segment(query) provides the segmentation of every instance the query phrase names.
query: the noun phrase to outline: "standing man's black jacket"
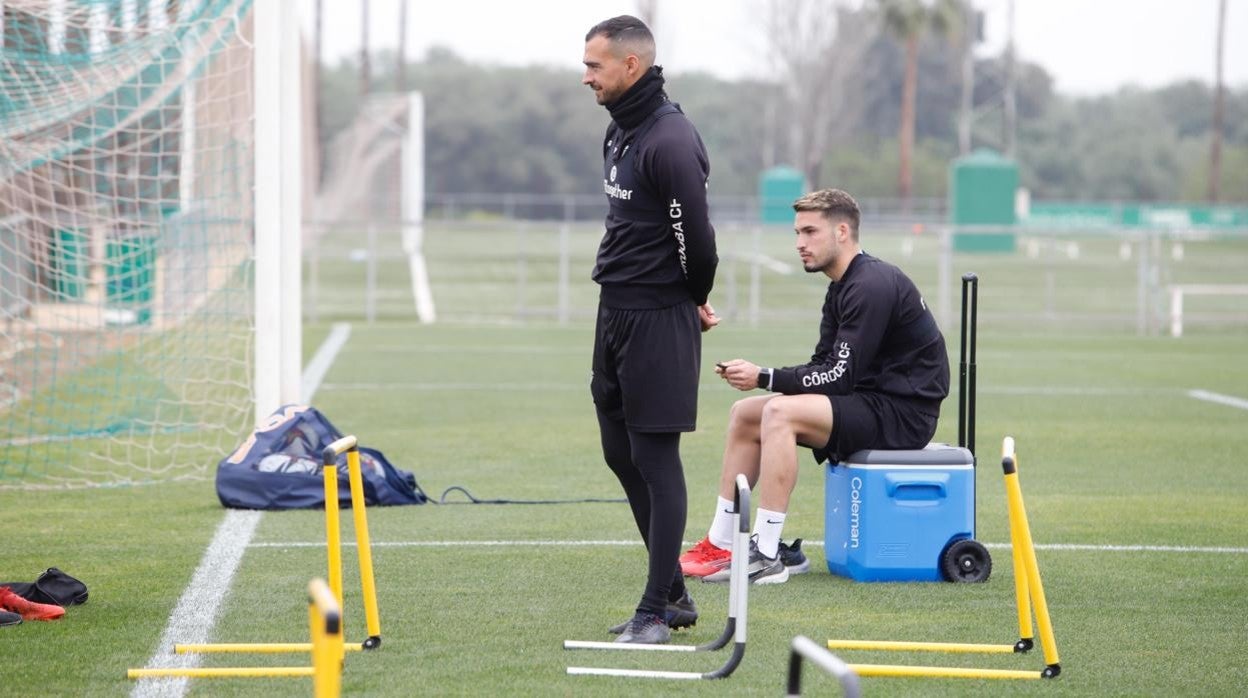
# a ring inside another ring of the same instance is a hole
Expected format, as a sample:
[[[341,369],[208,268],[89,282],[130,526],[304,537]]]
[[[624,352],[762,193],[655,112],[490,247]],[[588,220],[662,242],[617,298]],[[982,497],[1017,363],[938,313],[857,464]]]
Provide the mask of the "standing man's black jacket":
[[[603,189],[609,200],[609,209],[592,279],[602,286],[602,302],[609,307],[636,309],[666,307],[690,299],[698,306],[707,302],[718,261],[707,201],[708,157],[698,132],[677,106],[669,101],[662,88],[661,68],[655,68],[609,108],[613,119],[604,141]]]
[[[949,368],[945,342],[931,313],[913,282],[899,268],[864,253],[855,256],[841,279],[830,284],[824,303],[819,342],[809,364],[778,369],[773,373],[772,390],[783,394],[817,393],[833,395],[855,392],[874,392],[914,401],[925,411],[938,416],[940,403],[949,392]]]

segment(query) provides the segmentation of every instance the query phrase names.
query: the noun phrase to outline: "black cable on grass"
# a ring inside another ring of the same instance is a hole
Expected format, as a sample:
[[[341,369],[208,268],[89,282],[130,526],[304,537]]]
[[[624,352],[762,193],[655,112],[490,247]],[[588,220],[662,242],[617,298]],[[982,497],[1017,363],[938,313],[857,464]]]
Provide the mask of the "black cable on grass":
[[[495,499],[481,499],[474,496],[465,488],[461,486],[451,486],[444,491],[438,501],[428,500],[437,504],[558,504],[585,503],[627,503],[627,499],[623,498],[610,499],[600,498],[533,500]],[[466,502],[446,502],[447,494],[457,490],[461,492],[470,500]]]

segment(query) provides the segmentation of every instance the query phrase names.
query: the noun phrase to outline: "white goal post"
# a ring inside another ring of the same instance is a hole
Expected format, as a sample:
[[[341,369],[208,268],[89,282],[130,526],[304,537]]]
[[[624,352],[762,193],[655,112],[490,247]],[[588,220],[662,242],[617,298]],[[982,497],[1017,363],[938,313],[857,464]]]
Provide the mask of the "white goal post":
[[[255,391],[255,421],[258,425],[281,405],[300,402],[301,361],[302,173],[301,85],[299,26],[296,0],[272,0],[254,3],[256,37],[254,66],[255,92],[255,302],[256,316],[254,381]]]

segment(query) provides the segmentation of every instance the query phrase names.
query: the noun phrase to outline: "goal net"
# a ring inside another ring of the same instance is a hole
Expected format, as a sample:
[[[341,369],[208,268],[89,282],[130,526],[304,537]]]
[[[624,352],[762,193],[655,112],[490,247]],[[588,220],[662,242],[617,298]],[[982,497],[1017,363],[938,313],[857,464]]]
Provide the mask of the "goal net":
[[[252,284],[253,82],[250,0],[1,0],[0,95],[0,489],[117,484],[209,476],[216,462],[252,424],[253,288]]]

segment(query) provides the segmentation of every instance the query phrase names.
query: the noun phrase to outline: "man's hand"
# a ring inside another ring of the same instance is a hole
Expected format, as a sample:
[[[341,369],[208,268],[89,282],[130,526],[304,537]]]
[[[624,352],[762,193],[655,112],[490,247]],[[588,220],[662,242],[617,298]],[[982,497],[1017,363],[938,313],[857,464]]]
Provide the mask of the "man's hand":
[[[698,311],[702,332],[707,332],[712,328],[719,324],[720,320],[716,314],[712,306],[708,302],[698,307]]]
[[[752,390],[758,387],[759,366],[741,359],[734,359],[729,361],[717,363],[715,369],[716,373],[726,380],[733,387],[742,391]]]

